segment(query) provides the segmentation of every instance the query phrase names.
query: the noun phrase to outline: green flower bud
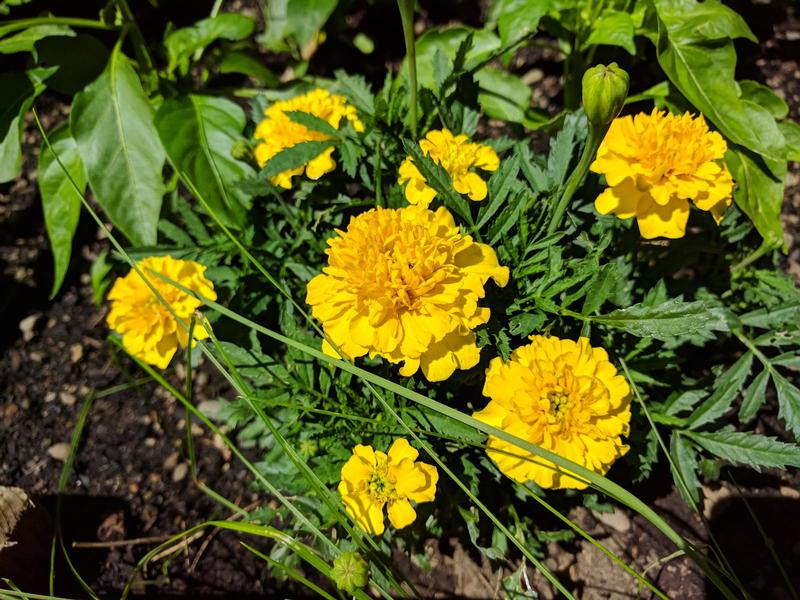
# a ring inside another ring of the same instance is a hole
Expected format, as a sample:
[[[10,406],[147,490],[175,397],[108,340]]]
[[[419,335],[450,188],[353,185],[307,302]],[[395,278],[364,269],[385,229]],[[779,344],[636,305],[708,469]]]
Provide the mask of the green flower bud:
[[[622,109],[629,87],[629,77],[626,71],[618,67],[615,62],[608,65],[598,65],[589,69],[584,73],[582,81],[583,105],[591,125],[605,127],[610,124]]]
[[[336,584],[337,588],[351,594],[368,583],[368,574],[369,568],[367,563],[357,552],[344,552],[338,557],[334,559],[331,575],[333,580]]]

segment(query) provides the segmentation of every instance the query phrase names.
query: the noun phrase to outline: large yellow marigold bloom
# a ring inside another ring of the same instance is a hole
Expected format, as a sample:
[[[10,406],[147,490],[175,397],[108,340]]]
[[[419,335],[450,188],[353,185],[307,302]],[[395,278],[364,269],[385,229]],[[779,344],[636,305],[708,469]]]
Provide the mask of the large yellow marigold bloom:
[[[353,218],[345,231],[328,240],[328,266],[308,283],[306,302],[312,306],[312,314],[321,321],[328,337],[347,357],[381,356],[393,363],[405,361],[399,372],[408,377],[421,368],[428,381],[446,380],[456,369],[469,369],[478,363],[480,355],[473,329],[489,321],[490,308],[478,307],[478,300],[484,296],[484,285],[491,276],[499,286],[505,286],[509,277],[508,268],[500,266],[495,253],[489,246],[474,242],[471,237],[462,234],[448,211],[442,206],[435,212],[418,205],[399,209],[372,209]],[[339,355],[327,342],[322,343],[324,351],[333,356]]]
[[[499,158],[492,147],[470,142],[465,134],[455,136],[447,129],[430,131],[420,143],[422,152],[444,168],[450,176],[455,190],[460,194],[464,194],[474,201],[480,201],[486,198],[488,191],[486,182],[471,169],[477,168],[487,171],[496,171],[499,166]],[[428,185],[426,180],[415,165],[411,157],[407,157],[400,166],[398,184],[402,186],[406,183],[405,196],[409,203],[427,207],[436,195],[436,191]]]
[[[133,268],[126,276],[117,279],[108,295],[112,305],[106,321],[108,326],[119,334],[126,351],[145,362],[162,369],[166,367],[179,346],[186,347],[188,343],[188,330],[176,320],[177,316],[187,327],[195,310],[201,306],[202,302],[148,271],[159,273],[206,298],[214,301],[216,297],[212,282],[204,276],[206,267],[193,261],[174,259],[169,256],[153,256],[139,261],[136,265],[174,311],[174,317]],[[195,340],[209,337],[203,326],[197,325],[192,332]]]
[[[493,359],[487,371],[483,394],[492,399],[487,406],[474,414],[475,418],[577,463],[599,474],[605,474],[616,459],[628,452],[628,446],[622,443],[620,436],[629,434],[631,388],[610,361],[605,350],[592,347],[585,337],[576,341],[533,335],[531,344],[516,349],[507,363],[498,358]],[[489,436],[487,452],[504,474],[521,483],[531,480],[544,488],[586,488],[586,482],[573,477],[550,461],[538,457],[494,436]]]
[[[345,97],[332,94],[326,90],[318,88],[305,94],[288,99],[274,102],[265,110],[265,119],[260,122],[255,131],[255,138],[262,140],[255,149],[255,156],[260,167],[280,152],[301,142],[314,141],[324,141],[332,138],[322,133],[308,128],[290,119],[285,113],[293,111],[305,112],[321,118],[338,130],[343,123],[342,119],[350,120],[357,131],[363,131],[363,124],[358,118],[356,109],[348,104]],[[330,146],[305,165],[284,171],[271,179],[273,184],[288,189],[292,188],[292,176],[305,174],[311,179],[315,180],[334,169],[336,164],[332,157],[334,147]]]
[[[434,466],[416,461],[419,453],[403,438],[398,438],[386,454],[367,445],[355,445],[352,456],[341,469],[341,480],[338,488],[347,512],[366,533],[380,536],[384,531],[384,518],[383,509],[386,505],[389,522],[398,529],[406,527],[416,519],[416,513],[410,502],[420,503],[434,501],[439,473]]]
[[[623,219],[636,217],[641,235],[646,238],[664,237],[679,238],[684,236],[689,213],[689,199],[699,209],[710,212],[718,224],[721,220],[726,209],[730,205],[733,183],[731,176],[722,160],[728,145],[719,133],[710,131],[702,115],[693,118],[688,112],[681,116],[655,110],[650,114],[643,113],[614,119],[590,169],[604,175],[609,186],[595,201],[595,208],[602,214],[612,213]]]

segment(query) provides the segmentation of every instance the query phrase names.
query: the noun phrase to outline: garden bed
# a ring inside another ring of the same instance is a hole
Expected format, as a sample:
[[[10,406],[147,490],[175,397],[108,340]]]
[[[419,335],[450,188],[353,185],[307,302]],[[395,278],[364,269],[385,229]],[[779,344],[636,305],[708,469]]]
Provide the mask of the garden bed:
[[[17,547],[31,569],[12,575],[16,584],[31,593],[47,593],[48,556],[59,478],[81,407],[92,392],[125,388],[93,400],[61,512],[64,540],[77,569],[94,590],[110,597],[118,594],[140,558],[159,541],[205,520],[232,516],[200,490],[191,474],[184,444],[187,415],[175,398],[141,374],[133,362],[106,342],[105,308],[95,305],[88,274],[91,263],[109,245],[86,218],[82,221],[75,238],[72,262],[59,295],[48,301],[53,272],[36,184],[35,159],[41,138],[30,116],[25,124],[23,176],[0,189],[1,328],[0,333],[0,483],[24,488],[38,508],[31,531],[42,543]],[[751,549],[764,546],[740,497],[746,497],[796,587],[800,588],[800,474],[767,469],[763,474],[730,468],[731,482],[703,486],[706,519],[737,573],[755,597],[788,598],[779,572],[765,551],[754,557]],[[256,556],[242,550],[238,533],[207,531],[135,577],[132,592],[143,597],[263,597],[291,592],[293,598],[307,593],[292,583],[275,580]],[[716,598],[700,570],[686,557],[669,558],[673,546],[644,518],[622,508],[611,514],[577,507],[568,516],[660,587],[671,598]],[[742,2],[740,8],[760,39],[758,50],[739,51],[740,76],[764,82],[786,98],[792,119],[800,120],[800,27],[796,8],[787,2],[749,9]],[[424,552],[431,566],[427,574],[398,550],[393,558],[425,597],[499,598],[503,575],[464,541],[468,539],[464,528],[448,537],[426,540]],[[544,563],[582,599],[649,596],[590,544],[581,539],[547,544]],[[199,481],[241,507],[253,507],[265,497],[250,486],[251,476],[217,437],[190,418],[196,447]],[[660,513],[681,535],[707,544],[702,523],[674,489],[668,466],[661,463],[647,482],[628,488]],[[790,250],[782,262],[786,271],[800,281],[800,167],[791,162],[782,220]],[[194,400],[207,415],[219,410],[218,398],[234,399],[228,384],[208,362],[201,362],[194,379]],[[37,102],[44,127],[48,131],[68,113],[57,98],[46,98]],[[81,591],[62,559],[56,569],[56,595],[76,597]],[[759,416],[755,431],[792,441],[772,409]],[[554,597],[544,577],[529,568],[530,585],[545,598]],[[388,55],[379,57],[395,66],[404,53],[398,27]],[[341,66],[340,58],[329,56],[312,65],[322,76]],[[363,58],[365,74],[374,82],[385,66]],[[546,94],[558,93],[558,80],[552,73],[541,72]],[[528,62],[513,65],[519,73],[540,67],[535,53]],[[182,365],[168,373],[170,381],[180,382],[185,371]],[[258,450],[244,450],[251,460],[259,460]],[[480,14],[465,17],[469,24],[478,24]],[[441,23],[441,14],[427,16]],[[489,133],[494,123],[483,122]]]

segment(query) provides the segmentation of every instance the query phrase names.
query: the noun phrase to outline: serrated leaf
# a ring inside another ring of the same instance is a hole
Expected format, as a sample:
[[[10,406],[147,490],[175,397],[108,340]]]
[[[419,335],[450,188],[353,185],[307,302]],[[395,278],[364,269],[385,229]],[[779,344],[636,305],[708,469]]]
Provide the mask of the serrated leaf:
[[[616,287],[619,277],[619,272],[615,263],[607,263],[596,273],[586,294],[581,312],[582,314],[587,315],[593,313],[603,305]]]
[[[764,369],[755,377],[751,383],[743,393],[743,400],[740,407],[738,415],[739,420],[744,423],[753,418],[765,401],[767,387],[770,377],[769,369]]]
[[[748,377],[752,367],[753,355],[750,351],[740,357],[716,382],[714,391],[693,413],[686,423],[692,429],[696,429],[715,420],[725,414],[733,403]]]
[[[591,317],[592,322],[620,329],[639,337],[666,340],[676,337],[687,336],[703,332],[718,331],[728,331],[729,329],[724,312],[718,310],[705,301],[686,302],[682,300],[673,298],[655,306],[646,306],[642,303],[603,315]]]
[[[571,161],[576,143],[577,123],[577,117],[573,115],[565,119],[563,128],[559,132],[550,142],[550,151],[547,158],[547,174],[549,182],[549,188],[554,188],[563,184],[565,180]]]
[[[465,219],[469,213],[469,207],[466,200],[454,190],[450,176],[444,168],[423,152],[417,143],[403,138],[402,143],[407,154],[411,157],[414,164],[425,179],[427,184],[436,191],[442,201],[452,210]]]
[[[155,125],[170,160],[180,174],[189,179],[222,222],[229,227],[241,228],[244,224],[246,211],[250,204],[250,197],[235,185],[239,182],[255,175],[254,169],[247,164],[234,158],[231,153],[232,147],[240,138],[246,123],[245,114],[239,106],[224,98],[196,95],[190,95],[164,101],[155,116]]]
[[[800,445],[781,442],[773,437],[760,435],[753,432],[738,432],[731,428],[713,432],[686,432],[687,436],[700,446],[716,456],[733,463],[742,464],[758,470],[762,467],[769,467],[786,468],[787,466],[800,467]]]
[[[156,244],[157,223],[165,190],[162,173],[166,155],[153,122],[154,112],[145,95],[135,70],[117,46],[112,53],[107,66],[100,77],[75,96],[70,117],[70,125],[94,195],[115,226],[135,245],[151,246]]]
[[[670,442],[670,458],[672,459],[673,475],[678,489],[682,497],[688,502],[699,503],[699,493],[700,483],[697,476],[698,463],[696,451],[692,447],[677,431],[673,431]],[[689,496],[687,499],[687,492]]]
[[[262,169],[261,175],[266,178],[271,178],[287,170],[294,169],[304,165],[318,156],[327,149],[334,145],[334,141],[308,141],[301,142],[280,152],[270,159],[265,164]]]
[[[301,111],[285,111],[284,114],[291,120],[302,125],[308,129],[321,133],[335,139],[340,138],[340,132],[325,120],[313,114]]]
[[[782,326],[786,324],[795,324],[800,323],[800,303],[791,303],[770,308],[761,308],[739,316],[739,319],[742,325],[764,329],[774,329]]]
[[[665,403],[663,410],[666,415],[675,416],[693,408],[708,394],[702,390],[687,390],[680,393],[674,393]]]
[[[178,68],[180,73],[184,75],[188,72],[189,60],[195,52],[200,51],[218,39],[235,40],[244,39],[252,33],[255,26],[253,19],[247,16],[236,13],[222,13],[212,17],[203,19],[190,26],[178,29],[170,33],[164,40],[164,46],[167,50],[168,62],[167,70],[171,72]]]
[[[364,114],[371,115],[375,113],[374,97],[369,86],[363,76],[359,75],[351,75],[342,70],[337,70],[334,74],[336,81],[331,91],[337,91],[345,95],[358,110]]]
[[[779,405],[779,417],[784,420],[788,429],[794,434],[796,439],[800,437],[800,390],[781,375],[775,371],[772,371],[772,378],[776,388]]]
[[[92,292],[92,298],[95,305],[101,307],[104,301],[105,291],[110,284],[110,280],[105,278],[111,270],[111,266],[107,262],[108,251],[104,249],[92,263],[90,270],[90,277]]]
[[[54,260],[54,280],[50,295],[51,300],[60,288],[69,265],[74,234],[78,224],[82,202],[81,194],[86,189],[86,177],[76,144],[70,133],[68,126],[62,125],[48,137],[53,150],[43,141],[39,156],[37,176],[46,228]],[[76,190],[70,181],[70,177],[80,191]]]
[[[482,229],[490,220],[505,201],[517,182],[517,176],[520,166],[519,155],[515,154],[503,161],[499,169],[493,173],[488,182],[488,202],[482,204],[478,214],[477,224],[476,226],[478,230]]]

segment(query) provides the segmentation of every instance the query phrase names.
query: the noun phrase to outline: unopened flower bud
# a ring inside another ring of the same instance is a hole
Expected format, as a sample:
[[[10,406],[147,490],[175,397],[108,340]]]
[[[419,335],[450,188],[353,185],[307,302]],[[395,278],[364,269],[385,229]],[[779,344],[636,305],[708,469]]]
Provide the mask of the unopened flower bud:
[[[338,557],[334,559],[331,575],[333,580],[339,589],[351,594],[368,583],[368,564],[357,552],[344,552]]]
[[[609,65],[598,65],[587,70],[584,74],[582,81],[583,105],[588,118],[592,125],[605,127],[613,121],[621,111],[629,89],[629,77],[626,71],[622,69],[614,62]]]

